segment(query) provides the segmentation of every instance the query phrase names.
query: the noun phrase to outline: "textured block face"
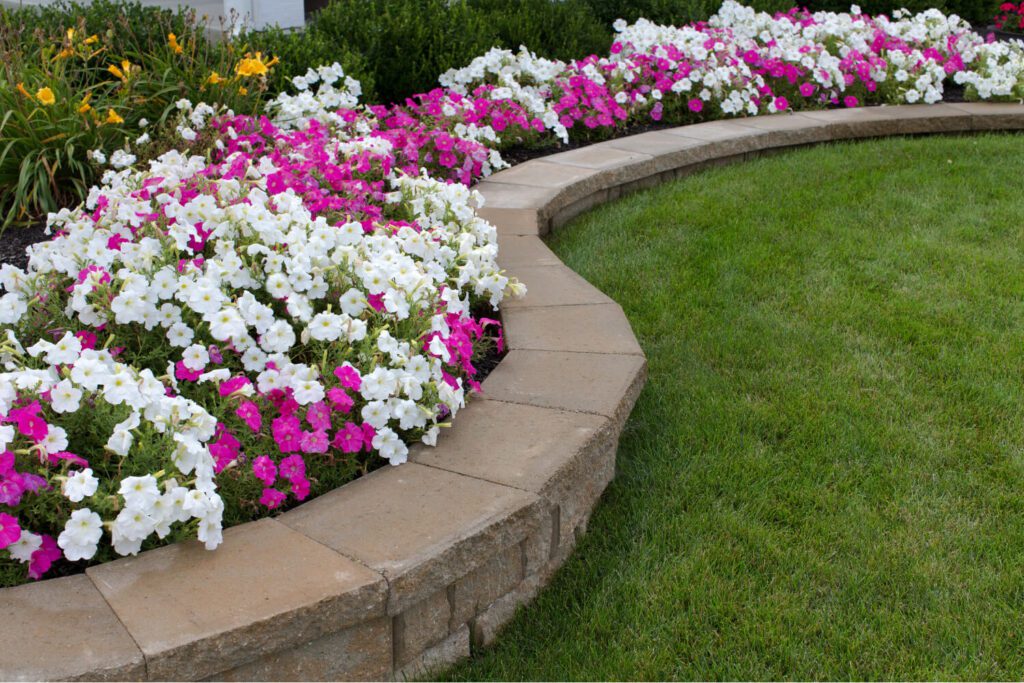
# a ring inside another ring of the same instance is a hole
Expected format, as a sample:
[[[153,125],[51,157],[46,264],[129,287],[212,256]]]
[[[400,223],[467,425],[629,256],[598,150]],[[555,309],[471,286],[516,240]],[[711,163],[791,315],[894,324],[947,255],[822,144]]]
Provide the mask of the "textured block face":
[[[431,678],[432,674],[442,671],[458,661],[470,656],[470,632],[468,626],[463,625],[450,635],[445,640],[422,653],[409,663],[395,671],[394,679],[398,681],[421,680]]]
[[[482,612],[496,600],[510,591],[523,580],[523,561],[521,548],[517,545],[508,548],[492,558],[489,562],[459,580],[452,586],[451,593],[452,612],[451,623],[453,630]]]
[[[80,575],[0,590],[0,678],[7,680],[35,680],[61,678],[97,680],[143,679],[147,675],[142,653],[89,578]]]
[[[214,675],[211,680],[238,681],[268,680],[275,681],[384,680],[392,671],[392,644],[390,618],[381,617],[302,645],[262,657],[231,670]]]
[[[149,677],[160,679],[202,678],[272,652],[285,649],[384,614],[386,584],[380,575],[269,518],[227,530],[223,545],[212,553],[195,542],[185,542],[91,568],[87,572],[146,656]]]
[[[395,668],[404,666],[417,656],[446,638],[449,634],[449,625],[451,614],[447,587],[404,611],[395,618],[394,625],[395,653]]]

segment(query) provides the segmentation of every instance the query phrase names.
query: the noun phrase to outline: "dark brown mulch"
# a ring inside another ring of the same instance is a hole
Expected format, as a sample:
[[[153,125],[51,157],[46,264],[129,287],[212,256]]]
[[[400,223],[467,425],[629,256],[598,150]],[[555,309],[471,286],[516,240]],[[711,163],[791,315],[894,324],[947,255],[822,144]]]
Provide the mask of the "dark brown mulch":
[[[40,242],[47,238],[44,232],[45,224],[45,218],[25,227],[11,227],[4,231],[0,237],[0,264],[9,264],[24,269],[27,264],[28,259],[25,248],[35,243]]]

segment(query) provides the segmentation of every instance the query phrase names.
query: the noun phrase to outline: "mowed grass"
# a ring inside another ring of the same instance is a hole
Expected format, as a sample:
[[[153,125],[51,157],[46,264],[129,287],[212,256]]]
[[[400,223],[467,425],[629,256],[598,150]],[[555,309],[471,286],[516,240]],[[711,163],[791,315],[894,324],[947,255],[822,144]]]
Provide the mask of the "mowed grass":
[[[996,136],[905,139],[823,146],[707,172],[595,209],[560,232],[550,242],[563,260],[623,306],[650,361],[650,378],[620,441],[617,478],[608,488],[576,553],[532,606],[522,611],[493,647],[446,674],[451,679],[957,679],[1024,678],[1024,137]]]

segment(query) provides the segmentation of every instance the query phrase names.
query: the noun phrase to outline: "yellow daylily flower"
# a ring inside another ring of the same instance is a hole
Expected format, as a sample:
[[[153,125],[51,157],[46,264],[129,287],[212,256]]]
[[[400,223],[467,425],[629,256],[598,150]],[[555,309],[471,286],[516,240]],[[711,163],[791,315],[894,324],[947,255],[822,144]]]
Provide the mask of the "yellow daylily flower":
[[[97,42],[98,40],[98,36],[94,34],[87,38],[84,42],[87,45],[91,45]]]
[[[49,106],[54,104],[56,100],[53,92],[49,87],[45,87],[38,90],[35,97],[45,106]]]
[[[123,60],[121,63],[120,68],[116,65],[112,65],[108,66],[108,71],[115,76],[124,82],[127,82],[130,76],[132,71],[137,69],[138,67],[133,66],[128,60]]]
[[[177,54],[183,54],[183,46],[178,43],[175,33],[168,33],[168,43],[170,48]]]
[[[109,109],[104,123],[113,124],[119,124],[124,123],[124,119],[116,113],[113,109]]]
[[[241,76],[248,77],[265,75],[271,67],[278,63],[277,57],[265,62],[261,53],[257,52],[254,57],[250,52],[236,66],[236,73]]]
[[[244,96],[248,94],[248,89],[242,86],[240,86],[238,90],[239,94],[243,95]]]
[[[206,82],[214,85],[228,81],[219,75],[216,71],[213,71],[207,79]]]
[[[82,99],[78,108],[77,109],[78,113],[84,114],[92,109],[91,105],[89,102],[91,98],[92,92],[86,94],[84,98]]]

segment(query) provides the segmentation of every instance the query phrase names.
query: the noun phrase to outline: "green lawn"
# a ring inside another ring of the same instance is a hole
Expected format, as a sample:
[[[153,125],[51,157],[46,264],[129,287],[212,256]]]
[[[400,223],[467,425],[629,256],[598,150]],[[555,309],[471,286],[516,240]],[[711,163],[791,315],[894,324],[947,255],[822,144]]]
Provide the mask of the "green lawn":
[[[899,139],[818,147],[699,174],[594,210],[555,235],[551,245],[567,264],[622,304],[650,360],[650,379],[620,441],[618,476],[606,492],[583,542],[549,588],[504,631],[496,646],[446,674],[454,679],[1024,678],[1024,137],[987,137]]]

